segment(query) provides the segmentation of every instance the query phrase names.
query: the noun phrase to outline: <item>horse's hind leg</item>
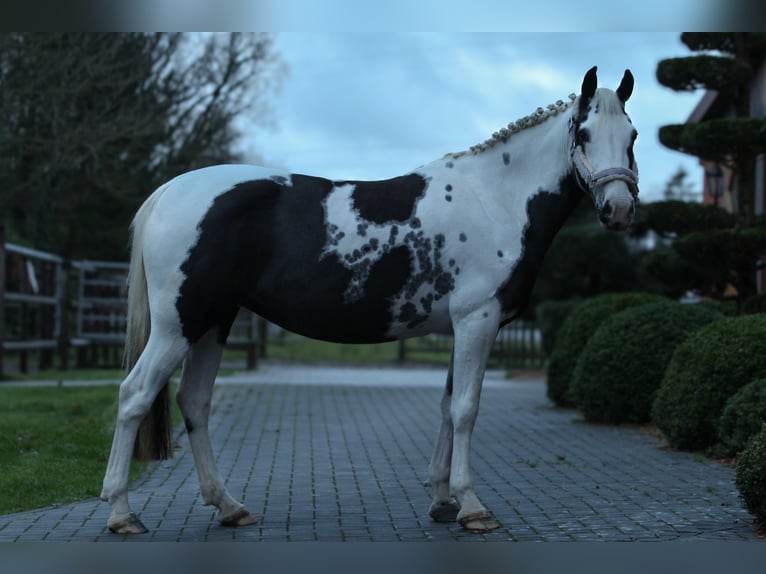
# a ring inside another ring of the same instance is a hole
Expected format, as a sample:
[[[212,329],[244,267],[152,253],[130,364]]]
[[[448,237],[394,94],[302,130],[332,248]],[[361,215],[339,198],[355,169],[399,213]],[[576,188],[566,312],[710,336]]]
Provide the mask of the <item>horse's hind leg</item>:
[[[218,469],[209,436],[208,423],[213,386],[220,363],[223,347],[217,340],[219,330],[213,329],[192,346],[184,365],[181,382],[177,395],[177,400],[184,419],[199,478],[202,499],[205,505],[214,505],[218,510],[218,519],[224,526],[242,526],[255,523],[255,519],[243,506],[228,493]]]
[[[453,387],[453,376],[454,354],[451,358],[444,393],[441,400],[441,425],[429,466],[429,480],[433,493],[433,498],[429,511],[429,517],[438,522],[454,522],[460,508],[457,502],[450,494],[449,482],[450,478],[450,466],[452,454],[453,428],[450,409]]]
[[[101,498],[111,504],[112,511],[107,523],[108,528],[114,532],[124,534],[142,533],[148,531],[131,510],[128,501],[128,485],[130,464],[139,424],[149,410],[153,402],[172,374],[179,366],[188,349],[188,345],[183,338],[176,338],[166,335],[154,335],[162,330],[156,329],[152,333],[142,354],[134,367],[120,386],[118,411],[111,452],[103,484]]]

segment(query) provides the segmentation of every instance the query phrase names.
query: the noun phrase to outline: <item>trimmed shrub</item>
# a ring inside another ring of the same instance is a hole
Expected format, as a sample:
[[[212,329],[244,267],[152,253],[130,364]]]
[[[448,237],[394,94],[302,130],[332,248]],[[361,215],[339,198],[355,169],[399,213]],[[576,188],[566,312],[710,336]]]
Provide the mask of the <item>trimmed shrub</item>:
[[[553,350],[557,334],[569,314],[575,308],[582,302],[582,299],[557,300],[542,302],[536,307],[535,312],[538,327],[541,333],[542,346],[546,356],[550,356]]]
[[[752,439],[739,457],[736,470],[736,484],[747,510],[755,516],[760,524],[766,526],[766,423]]]
[[[629,307],[667,300],[661,296],[647,293],[613,293],[598,296],[583,302],[574,309],[567,317],[558,333],[548,367],[547,386],[547,395],[556,405],[564,406],[573,404],[567,392],[579,356],[590,337],[596,330],[604,319]]]
[[[652,404],[666,368],[676,347],[698,329],[724,317],[712,308],[667,301],[629,308],[605,320],[591,337],[579,358],[573,375],[570,391],[574,403],[582,410],[586,420],[594,422],[624,423],[642,423],[650,421]]]
[[[726,316],[739,316],[736,300],[711,300],[705,300],[698,303],[699,305],[709,307],[714,309]]]
[[[747,299],[743,304],[742,312],[747,314],[756,313],[766,313],[766,293],[761,293]]]
[[[652,420],[666,435],[671,445],[681,449],[706,449],[718,441],[718,422],[726,401],[744,385],[762,376],[766,369],[766,315],[757,314],[723,319],[700,329],[676,349],[666,371],[652,409]]]
[[[747,443],[761,428],[766,421],[766,377],[747,384],[740,389],[728,399],[724,407],[719,423],[719,430],[721,454],[733,456],[745,448]]]

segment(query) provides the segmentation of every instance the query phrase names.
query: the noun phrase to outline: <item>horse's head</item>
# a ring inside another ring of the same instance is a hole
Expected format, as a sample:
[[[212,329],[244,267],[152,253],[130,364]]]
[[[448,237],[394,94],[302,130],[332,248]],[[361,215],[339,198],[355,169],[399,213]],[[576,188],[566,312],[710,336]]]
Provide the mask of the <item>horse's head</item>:
[[[623,230],[629,226],[634,215],[638,192],[638,170],[633,151],[633,146],[637,133],[625,111],[625,103],[632,93],[634,81],[631,72],[627,69],[617,91],[602,88],[598,89],[595,65],[584,77],[580,96],[576,101],[570,125],[571,138],[570,147],[575,176],[581,188],[590,195],[598,212],[599,221],[609,230]]]

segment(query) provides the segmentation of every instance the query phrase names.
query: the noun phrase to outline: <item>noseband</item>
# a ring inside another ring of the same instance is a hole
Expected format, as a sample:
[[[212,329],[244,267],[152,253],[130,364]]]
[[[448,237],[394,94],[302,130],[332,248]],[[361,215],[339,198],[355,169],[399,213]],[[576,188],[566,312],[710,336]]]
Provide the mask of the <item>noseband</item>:
[[[639,192],[638,187],[638,175],[633,171],[623,167],[611,167],[598,171],[594,171],[593,167],[585,155],[580,145],[576,145],[573,150],[572,154],[572,158],[581,187],[592,196],[596,188],[609,182],[616,180],[620,180],[625,182],[634,200],[636,200]]]

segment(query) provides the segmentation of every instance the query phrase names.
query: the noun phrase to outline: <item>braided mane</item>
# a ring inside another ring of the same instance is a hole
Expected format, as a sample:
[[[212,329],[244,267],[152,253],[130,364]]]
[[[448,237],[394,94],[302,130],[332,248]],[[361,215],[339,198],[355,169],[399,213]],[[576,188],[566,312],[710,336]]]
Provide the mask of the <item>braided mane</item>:
[[[484,141],[471,147],[467,150],[447,154],[448,157],[458,158],[469,154],[476,155],[494,146],[499,142],[505,143],[512,134],[517,133],[535,125],[542,123],[550,117],[566,111],[573,103],[576,98],[576,94],[570,94],[568,97],[570,101],[566,102],[559,100],[554,103],[547,106],[547,109],[539,108],[532,114],[523,117],[493,133],[491,137]]]

